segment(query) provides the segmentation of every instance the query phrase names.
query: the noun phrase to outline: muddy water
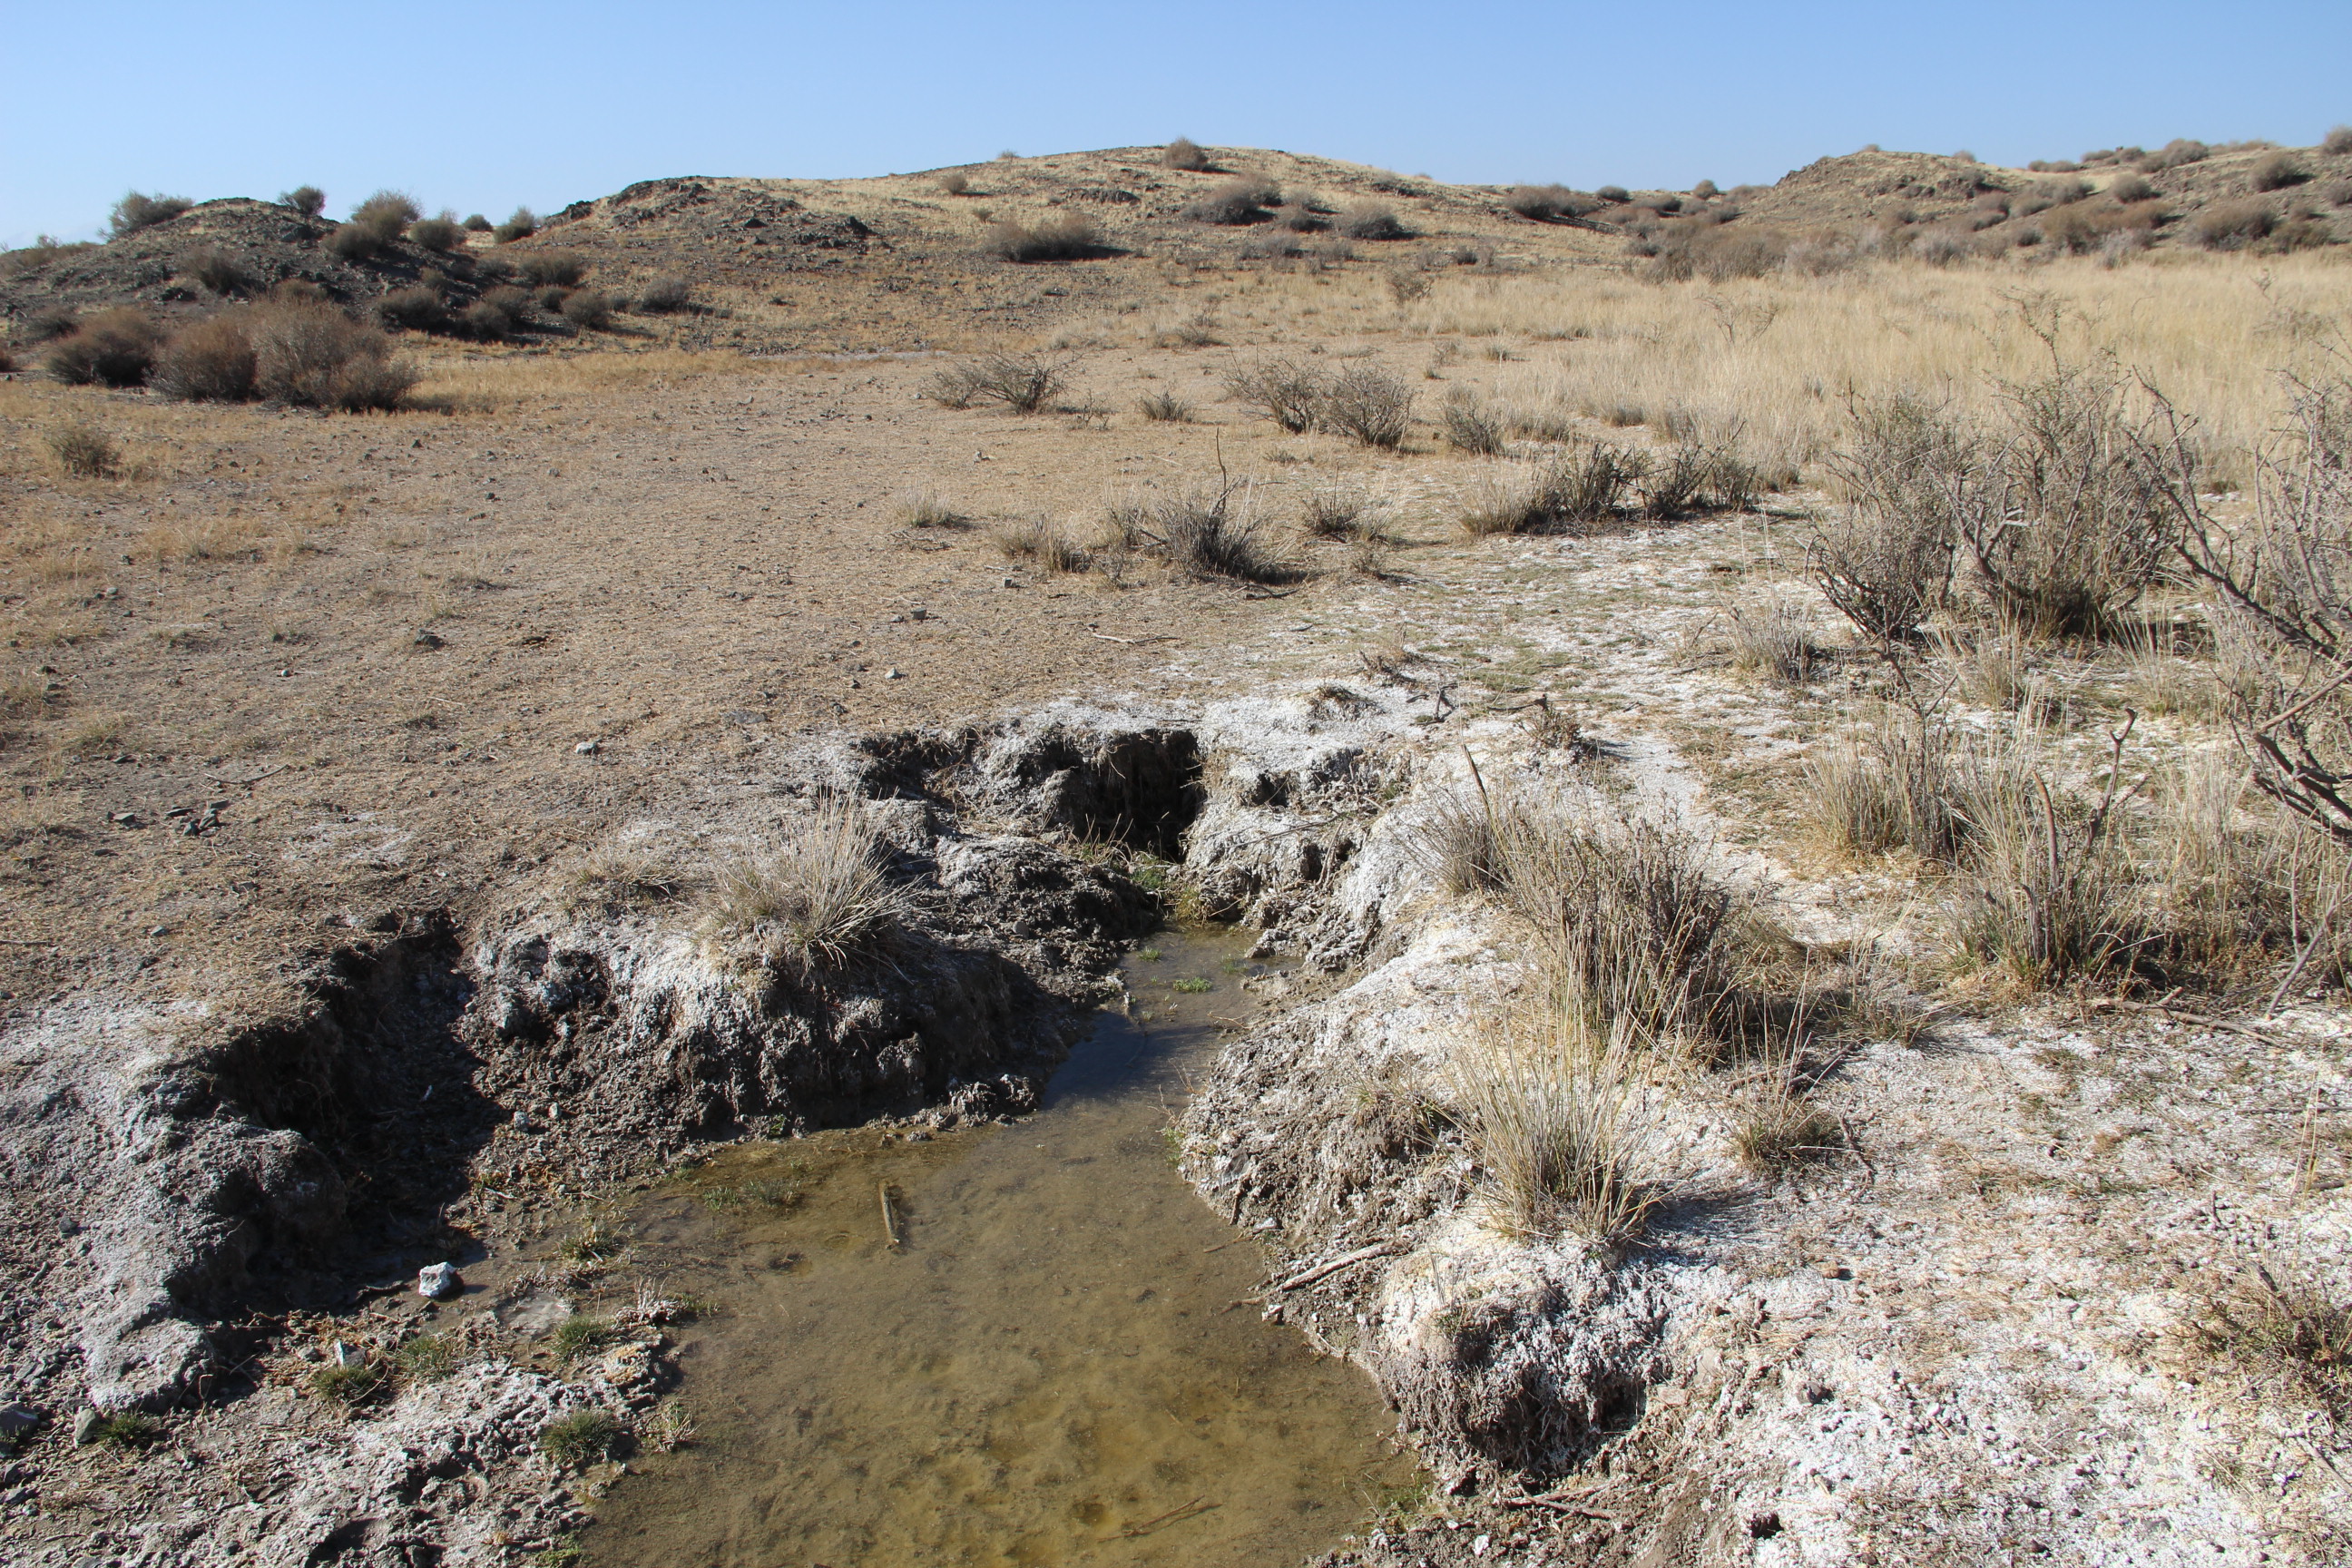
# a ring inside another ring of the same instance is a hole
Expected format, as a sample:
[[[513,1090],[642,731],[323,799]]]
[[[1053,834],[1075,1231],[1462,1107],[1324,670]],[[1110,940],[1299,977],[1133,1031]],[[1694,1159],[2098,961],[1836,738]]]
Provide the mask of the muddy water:
[[[1105,1020],[1050,1083],[1041,1113],[1024,1122],[908,1142],[865,1131],[740,1149],[651,1197],[635,1217],[637,1261],[714,1310],[680,1331],[698,1445],[646,1459],[607,1497],[582,1545],[595,1568],[757,1565],[763,1568],[905,1568],[908,1565],[1287,1565],[1330,1546],[1413,1473],[1387,1441],[1393,1422],[1360,1373],[1313,1354],[1244,1301],[1260,1281],[1257,1246],[1205,1209],[1174,1173],[1164,1129],[1221,1028],[1248,1009],[1233,939],[1222,932],[1166,933],[1129,964],[1137,1016]]]

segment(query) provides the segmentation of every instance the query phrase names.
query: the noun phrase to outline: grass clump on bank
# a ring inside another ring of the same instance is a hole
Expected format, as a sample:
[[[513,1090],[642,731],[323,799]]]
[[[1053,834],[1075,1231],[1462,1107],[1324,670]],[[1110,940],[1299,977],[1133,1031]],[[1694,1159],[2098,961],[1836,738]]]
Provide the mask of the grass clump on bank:
[[[741,856],[719,867],[710,891],[706,930],[722,948],[739,959],[770,970],[790,967],[804,972],[836,969],[887,944],[908,910],[905,893],[887,876],[881,832],[861,802],[841,795],[821,798],[812,814],[789,826],[774,847]]]

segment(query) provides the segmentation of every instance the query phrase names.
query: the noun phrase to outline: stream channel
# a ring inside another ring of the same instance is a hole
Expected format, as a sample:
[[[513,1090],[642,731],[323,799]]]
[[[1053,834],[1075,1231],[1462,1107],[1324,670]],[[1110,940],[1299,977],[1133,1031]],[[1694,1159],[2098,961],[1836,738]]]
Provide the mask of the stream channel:
[[[1206,1207],[1174,1170],[1169,1135],[1191,1073],[1207,1068],[1223,1032],[1248,1016],[1242,938],[1216,928],[1164,931],[1128,962],[1132,1016],[1108,1013],[1053,1078],[1034,1118],[908,1140],[867,1128],[735,1148],[649,1194],[629,1218],[635,1254],[671,1293],[688,1292],[707,1310],[677,1331],[698,1440],[676,1453],[642,1456],[605,1500],[581,1543],[589,1568],[912,1568],[912,1564],[1290,1567],[1335,1544],[1419,1473],[1392,1443],[1393,1418],[1359,1370],[1311,1353],[1294,1331],[1260,1321],[1261,1249]]]

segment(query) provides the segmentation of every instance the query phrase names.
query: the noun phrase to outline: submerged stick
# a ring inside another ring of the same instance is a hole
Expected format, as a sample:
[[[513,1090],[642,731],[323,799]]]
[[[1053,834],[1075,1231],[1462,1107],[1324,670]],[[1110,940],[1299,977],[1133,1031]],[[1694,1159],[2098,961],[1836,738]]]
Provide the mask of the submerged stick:
[[[1197,1513],[1213,1510],[1222,1505],[1209,1502],[1204,1497],[1120,1531],[1122,1538],[1134,1538],[1148,1532],[1157,1527]]]
[[[890,1198],[888,1184],[886,1181],[878,1184],[878,1194],[882,1218],[888,1247],[895,1250],[901,1247],[901,1239],[897,1225]]]

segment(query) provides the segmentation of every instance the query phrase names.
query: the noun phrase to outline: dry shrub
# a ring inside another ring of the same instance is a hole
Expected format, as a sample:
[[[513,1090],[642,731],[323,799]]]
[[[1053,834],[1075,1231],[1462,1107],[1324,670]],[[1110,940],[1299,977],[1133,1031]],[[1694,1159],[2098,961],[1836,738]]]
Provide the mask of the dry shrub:
[[[376,318],[388,328],[429,332],[445,332],[450,325],[450,313],[439,291],[427,287],[414,286],[387,292],[375,305]]]
[[[1192,406],[1169,391],[1147,395],[1138,401],[1138,412],[1149,422],[1190,423],[1193,417]]]
[[[51,377],[69,384],[100,384],[115,387],[135,386],[144,383],[163,338],[162,331],[142,313],[127,306],[103,310],[80,321],[71,333],[54,343],[44,363]]]
[[[2338,125],[2330,129],[2320,144],[2320,151],[2331,155],[2352,155],[2352,125]]]
[[[951,196],[963,196],[971,192],[971,177],[961,170],[948,172],[938,176],[935,182],[937,187],[942,194]]]
[[[365,261],[377,256],[385,247],[386,240],[380,231],[368,226],[356,223],[345,223],[336,227],[330,235],[326,242],[329,252],[339,259],[351,262]]]
[[[1472,395],[1457,389],[1446,401],[1441,417],[1446,442],[1454,449],[1475,456],[1503,456],[1508,449],[1503,420]]]
[[[1630,491],[1645,476],[1649,466],[1640,455],[1609,442],[1588,442],[1536,465],[1499,469],[1484,476],[1461,521],[1465,531],[1473,536],[1572,531],[1604,521],[1621,512]]]
[[[1030,226],[1006,220],[992,226],[986,247],[988,253],[1006,261],[1019,263],[1084,258],[1099,253],[1103,241],[1097,229],[1083,217],[1068,216]]]
[[[1413,232],[1402,222],[1389,207],[1378,205],[1359,205],[1349,208],[1339,216],[1336,226],[1339,233],[1352,240],[1372,242],[1402,240],[1413,237]]]
[[[576,252],[562,249],[531,251],[522,256],[517,265],[520,274],[534,287],[575,288],[585,276],[589,265],[586,258]]]
[[[1409,429],[1412,394],[1405,382],[1393,373],[1368,364],[1354,364],[1344,369],[1328,382],[1318,404],[1316,423],[1369,447],[1393,449],[1401,446]]]
[[[173,220],[189,211],[194,204],[188,197],[171,195],[148,195],[134,191],[129,193],[115,205],[110,216],[110,229],[113,237],[120,238],[154,226]]]
[[[1777,595],[1762,605],[1738,606],[1730,611],[1731,658],[1735,667],[1788,685],[1800,684],[1811,679],[1823,654],[1812,637],[1810,618],[1802,603],[1790,595]]]
[[[566,296],[561,307],[561,313],[564,320],[579,331],[604,331],[611,328],[614,307],[611,299],[598,289],[579,289]]]
[[[121,452],[115,442],[101,428],[88,421],[75,420],[63,425],[47,434],[45,441],[62,469],[72,478],[99,479],[113,476],[121,468]]]
[[[926,395],[948,407],[961,409],[986,401],[999,402],[1020,413],[1034,413],[1066,387],[1069,361],[1053,359],[1035,353],[994,352],[938,373],[929,383]]]
[[[1651,1054],[1628,1026],[1595,1030],[1572,1005],[1527,1010],[1485,1022],[1450,1063],[1451,1089],[1479,1166],[1489,1183],[1487,1223],[1505,1237],[1549,1240],[1571,1237],[1612,1252],[1637,1238],[1661,1195],[1639,1178],[1650,1130],[1644,1088],[1652,1070]]]
[[[1143,508],[1136,531],[1140,543],[1181,573],[1196,578],[1222,578],[1259,584],[1289,581],[1297,574],[1255,511],[1249,488],[1229,481],[1216,487],[1184,490]]]
[[[2126,174],[2117,177],[2109,184],[2106,194],[2118,203],[2134,204],[2152,199],[2158,194],[2155,186],[2144,177],[2136,174]]]
[[[1634,481],[1644,516],[1659,521],[1675,520],[1698,510],[1743,510],[1753,503],[1759,481],[1754,468],[1740,459],[1732,446],[1709,442],[1688,430],[1671,442],[1663,459],[1648,460]]]
[[[1548,185],[1521,185],[1511,188],[1504,199],[1504,205],[1511,212],[1536,221],[1551,222],[1580,217],[1597,207],[1599,203],[1555,183]]]
[[[217,248],[206,248],[192,254],[180,264],[180,272],[195,280],[212,293],[222,296],[239,296],[255,291],[256,280],[236,258]]]
[[[1237,370],[1225,379],[1226,390],[1234,400],[1265,415],[1286,432],[1301,435],[1316,426],[1328,382],[1319,371],[1294,360],[1276,358]]]
[[[693,309],[691,286],[685,279],[672,275],[664,275],[651,279],[639,293],[636,303],[637,311],[647,314],[665,314],[685,312]]]
[[[487,299],[481,299],[468,305],[457,315],[450,329],[458,334],[478,342],[492,342],[504,341],[516,328],[516,318],[513,313]]]
[[[2213,1295],[2193,1333],[2202,1348],[2294,1383],[2337,1420],[2352,1414],[2352,1300],[2346,1298],[2341,1281],[2291,1274],[2284,1283],[2267,1264],[2256,1262],[2232,1290]]]
[[[721,865],[709,895],[707,931],[732,958],[771,970],[795,967],[804,973],[836,968],[881,946],[895,933],[908,909],[905,894],[887,876],[879,829],[859,800],[831,795],[820,800],[812,814],[791,826],[776,847]]]
[[[1814,517],[1807,558],[1810,574],[1832,605],[1881,647],[1912,638],[1948,596],[1957,542],[1957,518],[1978,459],[1973,437],[1942,407],[1906,395],[1853,404],[1849,443],[1832,463],[1847,504]]]
[[[1205,151],[1188,138],[1181,135],[1164,148],[1160,161],[1166,168],[1186,172],[1206,172],[1212,168],[1212,162]]]
[[[305,184],[282,194],[278,199],[280,204],[291,208],[306,218],[316,218],[323,210],[326,204],[326,194],[317,186]]]
[[[2241,249],[2253,245],[2269,236],[2279,223],[2275,211],[2266,203],[2252,200],[2216,204],[2199,214],[2189,226],[2190,237],[2200,245],[2211,249]]]
[[[406,231],[409,240],[425,249],[437,253],[446,253],[461,247],[465,241],[465,231],[457,222],[445,215],[414,222]]]
[[[495,243],[506,244],[534,235],[540,226],[537,217],[528,207],[519,206],[509,219],[494,227],[491,231]]]
[[[1321,487],[1310,492],[1302,509],[1301,526],[1308,536],[1320,539],[1359,539],[1373,537],[1378,531],[1371,521],[1375,508],[1371,497],[1356,486],[1336,485]]]
[[[1045,517],[1036,517],[1008,523],[996,531],[993,537],[1001,552],[1009,558],[1030,560],[1045,571],[1068,574],[1086,571],[1091,563],[1087,551],[1058,521]]]
[[[391,358],[391,344],[380,330],[362,324],[325,304],[292,302],[257,309],[249,319],[256,354],[256,395],[274,402],[355,412],[395,409],[417,379],[414,369]]]
[[[2053,355],[2052,370],[2038,379],[2002,386],[2003,437],[1982,466],[1983,480],[1958,498],[1958,533],[1985,589],[2003,616],[2033,636],[2095,635],[2111,628],[2143,595],[2167,556],[2172,511],[2162,470],[2143,458],[2144,432],[2126,417],[2123,382],[2112,372],[2063,363]]]
[[[1831,846],[1847,853],[1872,854],[1900,847],[1927,861],[1956,863],[1971,828],[1968,800],[2000,765],[2000,755],[1931,717],[1890,713],[1879,726],[1857,736],[1833,737],[1816,742],[1810,752],[1808,797],[1818,826]]]
[[[256,351],[244,312],[232,310],[207,319],[176,333],[161,353],[150,377],[154,390],[165,396],[186,401],[242,402],[254,396],[257,371]]]
[[[970,527],[970,520],[947,502],[934,489],[919,489],[907,492],[895,505],[891,515],[894,525],[904,528],[961,529]]]
[[[1955,896],[1948,910],[1954,942],[1963,963],[1998,972],[2027,989],[2055,989],[2078,981],[2093,981],[2130,969],[2151,937],[2137,908],[2136,874],[2122,811],[2120,760],[2129,724],[2115,737],[2113,763],[2099,797],[2089,802],[2055,787],[2033,739],[2021,733],[2012,752],[1969,782],[1964,805],[1969,832]]]
[[[1223,226],[1240,226],[1264,221],[1269,215],[1266,209],[1279,204],[1280,191],[1274,184],[1259,178],[1244,176],[1224,182],[1183,208],[1181,217],[1193,222]]]
[[[2310,176],[2289,153],[2278,152],[2259,160],[2250,173],[2250,182],[2256,192],[2272,192],[2288,188],[2306,181]]]

